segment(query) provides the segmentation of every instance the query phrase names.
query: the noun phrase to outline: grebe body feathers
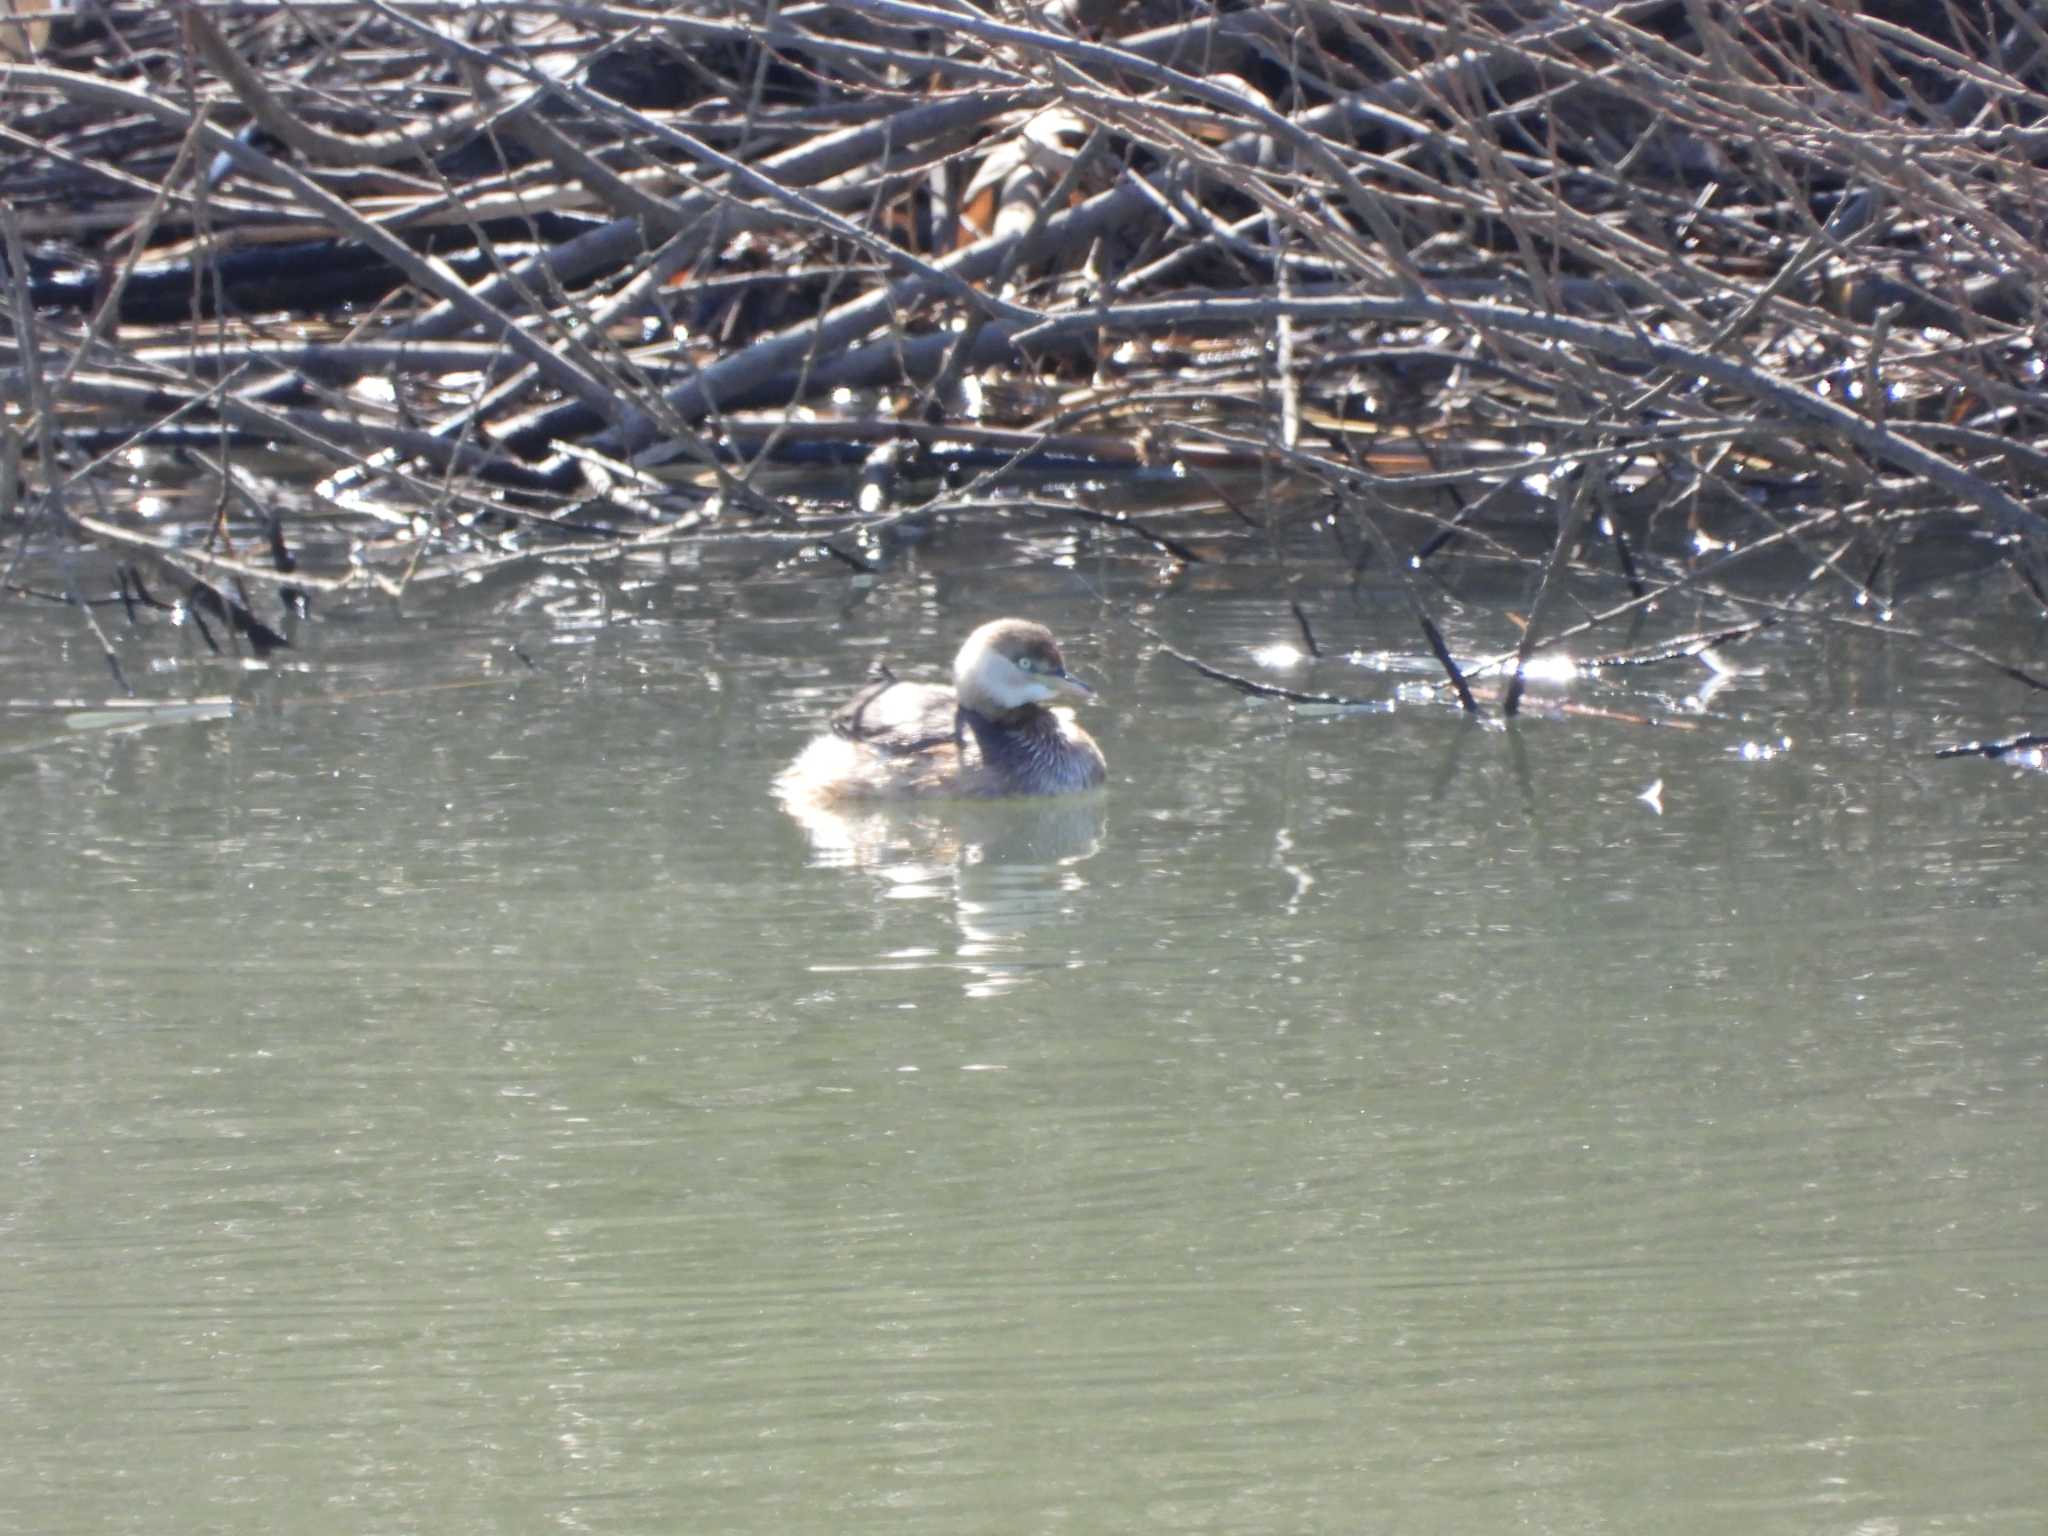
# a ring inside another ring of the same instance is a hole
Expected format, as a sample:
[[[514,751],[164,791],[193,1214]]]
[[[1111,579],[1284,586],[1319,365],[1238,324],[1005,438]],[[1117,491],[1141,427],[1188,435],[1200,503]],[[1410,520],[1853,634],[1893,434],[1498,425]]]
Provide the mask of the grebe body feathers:
[[[1050,700],[1062,697],[1092,698],[1093,690],[1068,674],[1052,633],[1030,620],[1006,619],[983,625],[969,636],[955,658],[952,688],[884,678],[868,686],[833,715],[830,735],[815,739],[781,777],[785,792],[826,800],[1064,794],[1102,785],[1107,769],[1099,747],[1066,710],[1047,707]]]

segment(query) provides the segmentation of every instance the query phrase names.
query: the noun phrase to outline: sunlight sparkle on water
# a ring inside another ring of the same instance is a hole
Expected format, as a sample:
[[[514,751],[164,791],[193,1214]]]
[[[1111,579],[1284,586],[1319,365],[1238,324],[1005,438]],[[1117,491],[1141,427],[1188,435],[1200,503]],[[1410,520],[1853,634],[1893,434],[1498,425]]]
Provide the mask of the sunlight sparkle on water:
[[[1560,684],[1571,682],[1579,676],[1580,669],[1574,658],[1567,653],[1551,652],[1530,657],[1523,669],[1524,678],[1533,682]]]
[[[1304,665],[1309,658],[1297,647],[1285,642],[1275,642],[1252,649],[1251,656],[1258,664],[1271,670],[1284,671]]]

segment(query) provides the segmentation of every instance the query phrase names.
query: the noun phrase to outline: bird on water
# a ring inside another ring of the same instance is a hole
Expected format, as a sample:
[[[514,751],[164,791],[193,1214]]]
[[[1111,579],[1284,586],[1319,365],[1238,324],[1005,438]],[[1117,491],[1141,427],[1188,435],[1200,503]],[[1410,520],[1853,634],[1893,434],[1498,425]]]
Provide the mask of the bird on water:
[[[1049,707],[1054,698],[1093,699],[1095,691],[1068,673],[1053,634],[1038,622],[1006,617],[983,625],[968,636],[954,659],[952,687],[903,681],[887,676],[865,688],[832,716],[829,733],[810,742],[777,782],[786,796],[822,801],[1069,794],[1096,788],[1106,779],[1105,757],[1093,739],[1064,708]]]

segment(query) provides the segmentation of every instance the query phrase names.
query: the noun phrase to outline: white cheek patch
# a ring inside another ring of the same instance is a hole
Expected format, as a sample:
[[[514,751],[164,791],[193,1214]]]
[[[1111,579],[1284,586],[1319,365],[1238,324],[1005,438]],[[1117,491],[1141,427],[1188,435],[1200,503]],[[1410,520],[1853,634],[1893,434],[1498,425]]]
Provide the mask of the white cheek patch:
[[[988,668],[987,693],[1004,709],[1014,709],[1030,704],[1039,703],[1056,696],[1057,690],[1033,675],[1025,672],[1006,658],[1000,658]]]

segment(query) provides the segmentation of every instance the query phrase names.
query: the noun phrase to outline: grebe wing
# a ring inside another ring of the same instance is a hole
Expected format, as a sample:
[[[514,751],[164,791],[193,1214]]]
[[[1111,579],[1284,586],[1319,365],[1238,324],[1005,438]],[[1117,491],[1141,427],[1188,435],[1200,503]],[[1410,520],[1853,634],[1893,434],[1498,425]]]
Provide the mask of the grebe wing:
[[[888,755],[912,755],[954,745],[959,727],[956,695],[950,688],[885,679],[870,684],[834,714],[829,725],[834,735]]]

